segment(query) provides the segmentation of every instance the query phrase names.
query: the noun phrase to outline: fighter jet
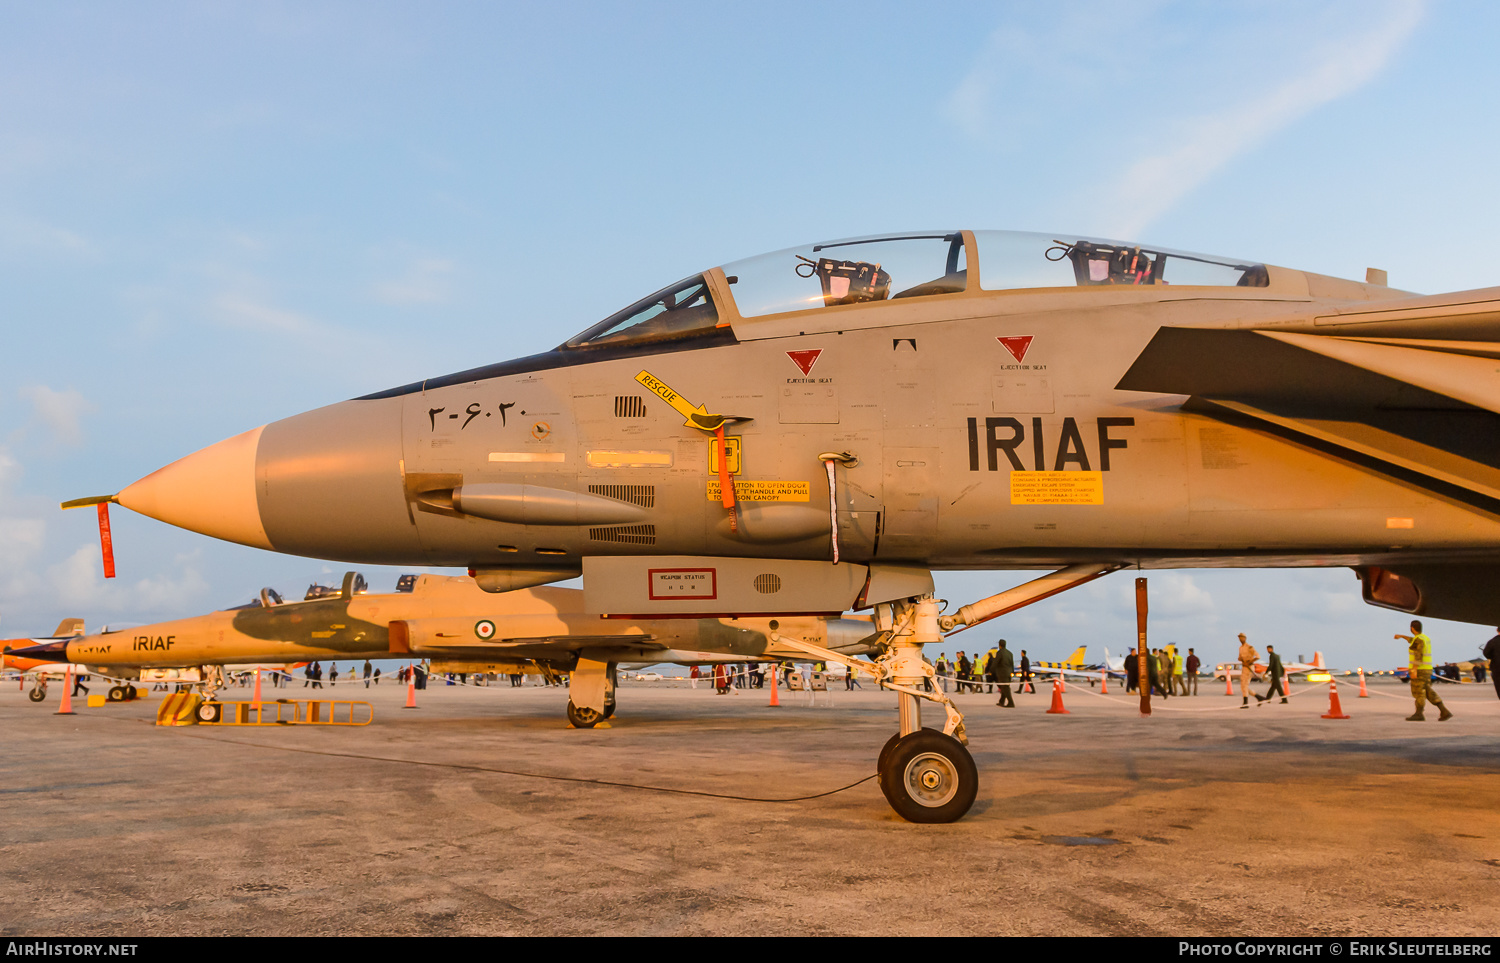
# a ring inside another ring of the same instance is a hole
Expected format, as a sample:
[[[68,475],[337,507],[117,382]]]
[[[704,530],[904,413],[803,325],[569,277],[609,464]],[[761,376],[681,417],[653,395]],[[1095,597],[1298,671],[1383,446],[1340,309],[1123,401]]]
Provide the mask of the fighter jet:
[[[857,656],[870,652],[875,630],[867,620],[822,618],[607,621],[583,613],[581,590],[552,587],[517,590],[498,595],[481,591],[471,578],[433,575],[402,576],[394,594],[367,594],[363,576],[349,571],[337,591],[314,585],[302,601],[286,601],[269,587],[249,603],[200,616],[92,635],[84,633],[81,620],[65,621],[57,637],[7,651],[5,659],[76,663],[115,679],[157,678],[161,669],[199,670],[192,682],[202,682],[207,699],[199,709],[203,721],[216,721],[220,710],[213,697],[223,683],[223,668],[253,663],[342,659],[429,658],[436,664],[478,662],[499,665],[489,671],[520,671],[530,664],[551,673],[573,672],[567,716],[577,728],[593,727],[613,713],[616,665],[620,662],[742,662],[799,657],[802,652],[767,640],[778,634]],[[596,701],[587,687],[595,679],[603,688]]]
[[[479,586],[497,592],[583,573],[587,612],[629,617],[825,614],[874,607],[883,653],[866,671],[900,694],[900,747],[881,756],[881,786],[893,806],[909,820],[951,821],[969,808],[977,779],[959,715],[944,695],[923,693],[922,647],[955,630],[1123,567],[1351,566],[1369,602],[1407,612],[1497,625],[1500,503],[1500,288],[1423,298],[1394,288],[1373,268],[1363,284],[1243,259],[1071,235],[943,229],[864,237],[800,246],[708,269],[643,297],[542,354],[422,379],[247,430],[101,498],[184,528],[258,548],[328,559],[470,567]],[[946,614],[932,596],[931,569],[1042,569],[1056,573]],[[943,704],[943,732],[920,728],[920,699]]]

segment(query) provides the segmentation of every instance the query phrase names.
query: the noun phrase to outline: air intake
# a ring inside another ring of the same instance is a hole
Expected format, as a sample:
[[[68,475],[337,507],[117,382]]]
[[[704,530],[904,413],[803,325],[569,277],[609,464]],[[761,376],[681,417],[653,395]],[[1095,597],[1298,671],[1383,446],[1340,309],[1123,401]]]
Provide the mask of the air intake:
[[[753,584],[756,591],[765,595],[774,594],[780,591],[782,586],[782,579],[777,574],[761,574],[754,579]]]
[[[652,523],[619,527],[603,528],[590,528],[589,536],[592,541],[614,542],[643,545],[651,545],[656,543],[656,529]]]
[[[621,418],[638,418],[646,416],[646,405],[643,396],[616,396],[615,401],[615,416]]]
[[[587,486],[589,493],[623,501],[645,508],[653,508],[655,497],[655,485],[626,485],[604,484]]]

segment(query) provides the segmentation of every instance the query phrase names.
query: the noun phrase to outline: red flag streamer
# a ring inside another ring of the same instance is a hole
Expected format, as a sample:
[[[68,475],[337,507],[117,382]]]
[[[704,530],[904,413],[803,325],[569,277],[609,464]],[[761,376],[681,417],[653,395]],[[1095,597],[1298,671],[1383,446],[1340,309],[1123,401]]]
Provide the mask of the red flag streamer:
[[[97,506],[98,519],[102,556],[104,577],[107,579],[115,577],[115,566],[112,545],[112,539],[108,511],[108,502],[100,502]]]
[[[735,507],[735,496],[732,477],[729,471],[727,457],[727,448],[723,423],[715,429],[718,463],[718,471],[721,488],[721,498],[723,506],[730,512],[730,531],[737,533],[737,523]]]

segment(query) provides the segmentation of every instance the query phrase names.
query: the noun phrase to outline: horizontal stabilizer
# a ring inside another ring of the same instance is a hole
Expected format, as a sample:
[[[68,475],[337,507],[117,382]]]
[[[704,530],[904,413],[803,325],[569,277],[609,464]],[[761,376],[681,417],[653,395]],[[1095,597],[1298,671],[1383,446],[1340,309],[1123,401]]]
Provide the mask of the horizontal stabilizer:
[[[1366,306],[1292,326],[1269,329],[1213,329],[1161,328],[1118,383],[1119,389],[1190,395],[1183,408],[1223,420],[1262,427],[1328,453],[1491,511],[1500,511],[1500,322],[1500,288],[1460,295],[1407,299],[1375,311]]]

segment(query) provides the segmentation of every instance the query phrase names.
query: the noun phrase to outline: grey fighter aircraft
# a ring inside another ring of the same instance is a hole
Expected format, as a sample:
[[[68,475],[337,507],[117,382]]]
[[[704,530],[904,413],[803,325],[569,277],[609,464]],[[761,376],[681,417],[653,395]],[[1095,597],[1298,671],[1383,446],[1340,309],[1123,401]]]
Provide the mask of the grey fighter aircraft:
[[[257,427],[179,460],[105,499],[178,526],[267,550],[354,561],[469,566],[479,586],[495,592],[583,573],[586,610],[607,617],[766,615],[874,608],[882,655],[859,667],[899,694],[900,733],[880,756],[881,788],[901,815],[924,822],[958,819],[973,801],[977,779],[958,714],[943,696],[922,692],[924,643],[1124,566],[1351,566],[1369,602],[1409,612],[1496,624],[1500,557],[1500,288],[1423,298],[1387,286],[1381,271],[1358,283],[1250,261],[1070,235],[954,230],[881,235],[807,245],[719,266],[660,289],[541,354],[416,381]],[[1030,569],[1055,566],[1054,574],[945,614],[932,596],[931,569]],[[943,732],[920,728],[920,699],[945,703]]]
[[[302,601],[286,601],[269,587],[250,603],[200,616],[98,634],[79,633],[5,651],[7,661],[77,663],[114,678],[137,678],[142,670],[171,667],[203,667],[208,699],[199,709],[204,721],[216,721],[219,709],[211,697],[222,684],[220,669],[225,665],[333,659],[425,658],[450,663],[477,662],[500,666],[487,671],[521,672],[525,666],[575,674],[566,715],[575,726],[588,729],[614,713],[616,665],[620,662],[746,662],[804,657],[802,651],[769,639],[789,638],[857,656],[870,653],[876,630],[867,620],[834,618],[653,620],[608,621],[584,614],[581,590],[551,587],[516,590],[499,595],[483,592],[469,578],[432,575],[402,576],[394,594],[366,594],[364,577],[349,571],[338,591],[325,593],[316,585]]]

